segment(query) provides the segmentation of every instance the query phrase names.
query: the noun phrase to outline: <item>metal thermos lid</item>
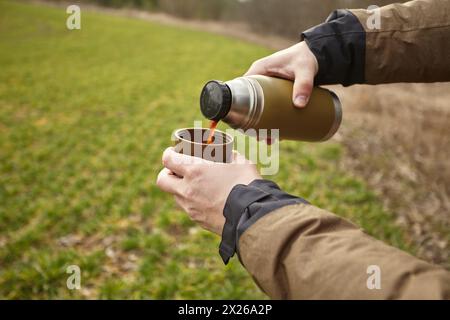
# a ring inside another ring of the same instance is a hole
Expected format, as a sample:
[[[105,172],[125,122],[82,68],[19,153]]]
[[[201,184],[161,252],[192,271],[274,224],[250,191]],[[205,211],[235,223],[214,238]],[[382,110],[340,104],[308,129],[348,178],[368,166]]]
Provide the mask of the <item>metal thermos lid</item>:
[[[203,115],[207,118],[211,120],[218,121],[222,119],[227,115],[230,110],[232,101],[232,96],[230,88],[224,83],[220,81],[215,80],[211,80],[205,84],[202,90],[200,98],[200,108]]]

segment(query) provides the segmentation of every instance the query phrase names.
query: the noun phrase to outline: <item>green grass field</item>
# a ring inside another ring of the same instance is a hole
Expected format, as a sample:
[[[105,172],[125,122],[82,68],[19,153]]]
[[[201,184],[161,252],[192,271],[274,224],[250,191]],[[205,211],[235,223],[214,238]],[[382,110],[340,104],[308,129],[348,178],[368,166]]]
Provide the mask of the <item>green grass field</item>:
[[[254,60],[270,53],[267,49],[226,37],[97,13],[82,12],[82,30],[67,31],[65,9],[0,1],[0,298],[211,298],[265,298],[236,259],[227,266],[223,265],[217,252],[219,238],[198,228],[184,213],[177,210],[170,196],[161,192],[155,185],[162,152],[170,143],[171,132],[176,128],[192,125],[194,120],[201,120],[198,103],[199,90],[208,79],[228,79],[241,75]],[[393,219],[363,182],[347,174],[339,165],[343,150],[337,142],[317,144],[282,142],[280,148],[280,173],[272,178],[288,191],[358,223],[371,234],[391,244],[411,251],[404,233],[393,223]],[[79,265],[82,271],[81,290],[68,290],[66,286],[66,266]]]

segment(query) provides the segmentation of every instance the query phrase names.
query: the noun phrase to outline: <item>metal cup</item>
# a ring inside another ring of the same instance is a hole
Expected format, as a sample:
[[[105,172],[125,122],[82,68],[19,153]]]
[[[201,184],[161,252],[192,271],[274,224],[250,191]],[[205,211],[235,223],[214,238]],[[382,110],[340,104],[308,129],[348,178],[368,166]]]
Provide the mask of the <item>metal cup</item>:
[[[226,133],[216,129],[213,136],[212,143],[208,144],[207,140],[211,129],[203,128],[183,128],[174,131],[172,138],[174,142],[174,150],[179,153],[200,158],[214,162],[229,163],[232,161],[233,152],[233,144],[234,140],[233,137]]]

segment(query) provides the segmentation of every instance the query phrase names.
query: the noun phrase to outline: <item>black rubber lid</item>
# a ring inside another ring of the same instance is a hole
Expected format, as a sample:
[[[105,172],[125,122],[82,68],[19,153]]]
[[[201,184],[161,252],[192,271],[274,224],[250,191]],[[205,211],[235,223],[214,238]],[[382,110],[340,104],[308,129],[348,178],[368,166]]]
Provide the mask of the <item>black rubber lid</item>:
[[[229,111],[231,106],[232,96],[230,88],[224,83],[220,81],[211,80],[203,87],[200,98],[200,108],[203,115],[207,118],[211,120],[218,121],[222,119],[227,115]]]

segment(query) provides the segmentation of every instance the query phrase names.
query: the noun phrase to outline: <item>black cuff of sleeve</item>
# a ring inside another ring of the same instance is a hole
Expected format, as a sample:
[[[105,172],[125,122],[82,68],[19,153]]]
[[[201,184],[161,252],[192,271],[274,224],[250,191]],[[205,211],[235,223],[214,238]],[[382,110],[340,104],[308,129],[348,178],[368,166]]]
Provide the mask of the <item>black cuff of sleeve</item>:
[[[226,219],[222,234],[222,240],[219,247],[219,252],[225,264],[227,264],[229,260],[234,254],[236,250],[236,244],[237,226],[242,213],[251,204],[259,200],[271,195],[259,189],[250,187],[239,183],[238,185],[234,186],[226,201],[223,213]]]
[[[301,39],[304,40],[317,59],[319,67],[318,73],[315,78],[315,85],[334,84],[341,84],[346,86],[358,83],[364,83],[365,79],[365,63],[366,35],[363,27],[356,16],[348,10],[336,10],[327,18],[326,22],[305,31],[301,34]]]
[[[227,264],[229,260],[237,250],[237,246],[240,235],[260,218],[276,209],[286,205],[298,203],[307,203],[304,199],[290,195],[280,189],[273,181],[258,179],[247,185],[238,184],[231,191],[226,201],[223,213],[226,219],[222,234],[222,240],[219,247],[219,252],[225,264]]]

